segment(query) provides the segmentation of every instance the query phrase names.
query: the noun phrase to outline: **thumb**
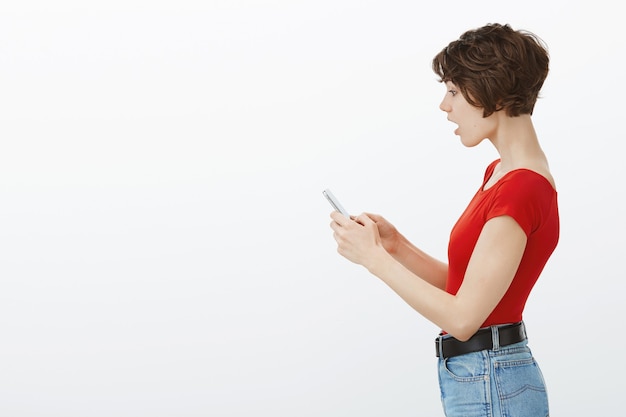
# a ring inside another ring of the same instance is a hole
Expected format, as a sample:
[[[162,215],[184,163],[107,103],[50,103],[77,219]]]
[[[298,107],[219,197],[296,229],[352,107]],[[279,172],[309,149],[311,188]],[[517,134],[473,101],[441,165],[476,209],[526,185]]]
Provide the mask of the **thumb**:
[[[373,221],[376,223],[383,219],[384,218],[380,215],[366,212],[364,214],[368,217]]]
[[[374,221],[369,217],[367,213],[361,213],[360,215],[356,216],[355,216],[353,220],[360,224],[364,226],[366,226],[374,224]]]

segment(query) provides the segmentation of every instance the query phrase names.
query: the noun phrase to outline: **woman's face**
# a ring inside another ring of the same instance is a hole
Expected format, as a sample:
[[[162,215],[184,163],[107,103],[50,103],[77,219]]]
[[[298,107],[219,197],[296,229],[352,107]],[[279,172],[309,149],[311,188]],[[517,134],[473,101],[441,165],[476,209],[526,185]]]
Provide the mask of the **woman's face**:
[[[497,127],[497,123],[493,114],[487,117],[483,117],[483,109],[469,104],[461,92],[451,81],[445,82],[446,89],[446,93],[443,100],[439,106],[441,110],[447,113],[447,119],[459,126],[453,133],[460,136],[461,141],[465,146],[470,147],[476,146],[486,138],[493,138]]]

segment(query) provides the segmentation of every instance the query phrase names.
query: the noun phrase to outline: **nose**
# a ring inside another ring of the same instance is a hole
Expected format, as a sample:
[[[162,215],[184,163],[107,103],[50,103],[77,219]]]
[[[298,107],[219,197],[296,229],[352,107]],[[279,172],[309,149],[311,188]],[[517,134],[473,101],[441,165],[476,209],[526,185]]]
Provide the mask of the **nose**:
[[[447,113],[451,111],[451,108],[449,104],[447,99],[447,95],[446,95],[439,105],[440,110],[441,110]]]

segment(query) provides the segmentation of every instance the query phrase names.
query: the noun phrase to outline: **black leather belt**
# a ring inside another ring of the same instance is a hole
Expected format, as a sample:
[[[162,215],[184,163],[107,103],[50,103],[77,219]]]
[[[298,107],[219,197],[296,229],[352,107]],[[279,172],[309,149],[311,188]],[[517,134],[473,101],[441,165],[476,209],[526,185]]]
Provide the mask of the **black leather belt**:
[[[487,349],[493,349],[492,327],[480,328],[469,340],[463,342],[451,336],[444,338],[440,336],[435,340],[436,350],[436,356],[446,358],[462,355],[468,353],[475,352]],[[520,322],[512,324],[497,326],[499,346],[501,347],[520,342],[526,339],[526,332],[523,322]]]

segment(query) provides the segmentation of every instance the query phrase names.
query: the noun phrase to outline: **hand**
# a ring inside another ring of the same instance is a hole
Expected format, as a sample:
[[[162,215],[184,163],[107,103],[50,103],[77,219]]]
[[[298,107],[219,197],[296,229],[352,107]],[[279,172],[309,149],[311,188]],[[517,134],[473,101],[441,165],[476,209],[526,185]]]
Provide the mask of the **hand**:
[[[372,264],[377,260],[379,255],[386,252],[382,244],[377,224],[365,213],[358,216],[352,216],[348,218],[337,212],[332,212],[331,217],[333,220],[330,226],[334,232],[333,236],[338,245],[337,251],[341,255],[353,262],[364,266],[369,269]]]
[[[394,226],[381,216],[376,214],[366,213],[366,216],[370,218],[376,224],[382,244],[384,248],[388,253],[393,254],[395,253],[399,244],[400,238],[400,234]]]

